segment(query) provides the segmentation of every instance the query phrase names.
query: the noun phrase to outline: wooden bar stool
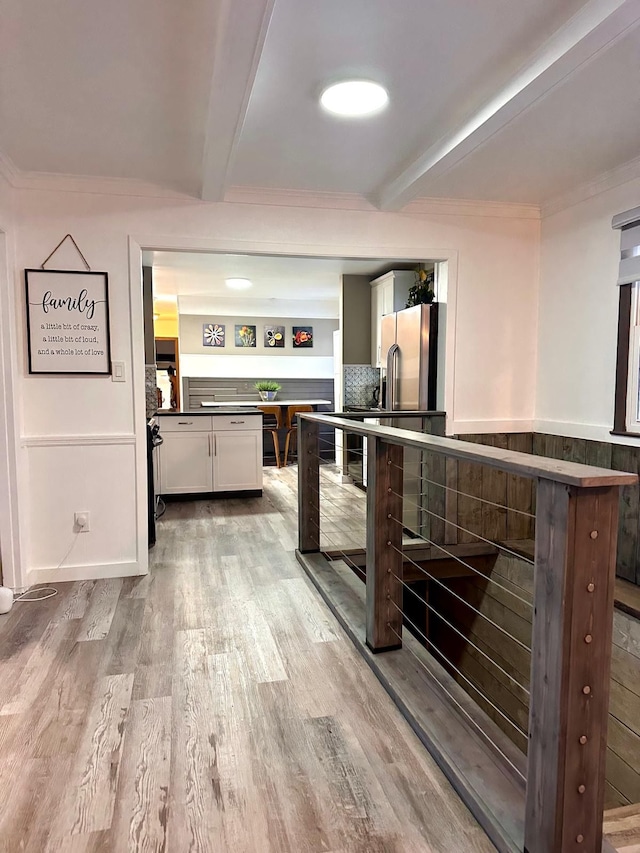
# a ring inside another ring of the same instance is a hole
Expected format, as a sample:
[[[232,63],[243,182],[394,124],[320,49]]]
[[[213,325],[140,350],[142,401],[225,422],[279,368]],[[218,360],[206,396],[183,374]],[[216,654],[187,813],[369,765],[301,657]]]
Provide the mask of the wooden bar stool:
[[[284,467],[287,467],[289,448],[293,449],[297,448],[297,413],[313,412],[313,406],[309,405],[292,405],[287,408],[286,425],[287,433],[286,433],[284,457]]]
[[[263,422],[263,433],[270,432],[273,440],[277,467],[281,468],[279,442],[279,432],[283,427],[282,407],[278,406],[257,406],[264,413]]]

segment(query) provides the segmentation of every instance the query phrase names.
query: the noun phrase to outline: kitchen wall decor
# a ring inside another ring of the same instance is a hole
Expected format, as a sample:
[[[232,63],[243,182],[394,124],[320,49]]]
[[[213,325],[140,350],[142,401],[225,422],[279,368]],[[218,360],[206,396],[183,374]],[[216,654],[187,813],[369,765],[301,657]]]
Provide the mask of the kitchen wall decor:
[[[313,347],[313,327],[309,326],[293,326],[293,344],[294,348],[309,348]]]
[[[212,322],[213,323],[203,324],[203,346],[216,347],[225,347],[225,325]]]
[[[264,325],[264,346],[271,348],[283,348],[285,345],[285,327],[280,325]]]
[[[107,272],[29,269],[25,271],[27,313],[27,329],[29,374],[94,374],[109,375],[111,371],[108,287],[108,276]]]
[[[235,325],[235,347],[250,347],[256,348],[256,325]]]

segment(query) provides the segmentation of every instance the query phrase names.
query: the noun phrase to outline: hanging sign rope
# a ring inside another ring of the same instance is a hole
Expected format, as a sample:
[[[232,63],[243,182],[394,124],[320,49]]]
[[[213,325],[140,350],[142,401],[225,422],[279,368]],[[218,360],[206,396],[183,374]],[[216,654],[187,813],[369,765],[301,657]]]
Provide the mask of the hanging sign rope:
[[[67,239],[70,239],[77,252],[80,256],[87,270],[91,272],[91,268],[86,259],[72,235],[68,232],[49,255],[43,262],[41,266],[41,270],[45,270],[45,266],[48,262],[59,249]]]

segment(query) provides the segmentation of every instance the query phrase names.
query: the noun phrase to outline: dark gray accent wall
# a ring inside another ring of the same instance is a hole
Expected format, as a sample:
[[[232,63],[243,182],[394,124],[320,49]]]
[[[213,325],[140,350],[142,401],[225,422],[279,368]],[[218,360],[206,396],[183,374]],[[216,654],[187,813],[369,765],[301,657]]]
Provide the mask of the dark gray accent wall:
[[[342,307],[343,349],[343,364],[371,364],[371,294],[370,277],[365,275],[342,275]]]

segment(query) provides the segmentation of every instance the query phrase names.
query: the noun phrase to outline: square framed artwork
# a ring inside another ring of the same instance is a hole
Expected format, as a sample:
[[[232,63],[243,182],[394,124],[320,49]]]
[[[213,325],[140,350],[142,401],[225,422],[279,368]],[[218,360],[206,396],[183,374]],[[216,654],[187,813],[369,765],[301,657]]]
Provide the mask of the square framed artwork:
[[[313,327],[309,326],[293,326],[292,332],[293,348],[309,348],[313,347]]]
[[[25,269],[28,352],[28,366],[30,374],[111,374],[108,276],[106,272]]]
[[[237,347],[246,348],[256,348],[256,326],[243,324],[244,325],[235,325],[235,346]]]
[[[212,322],[211,323],[203,324],[203,346],[219,348],[225,347],[225,325]]]
[[[285,344],[285,327],[280,325],[264,325],[264,346],[269,349],[274,348],[284,348]]]

